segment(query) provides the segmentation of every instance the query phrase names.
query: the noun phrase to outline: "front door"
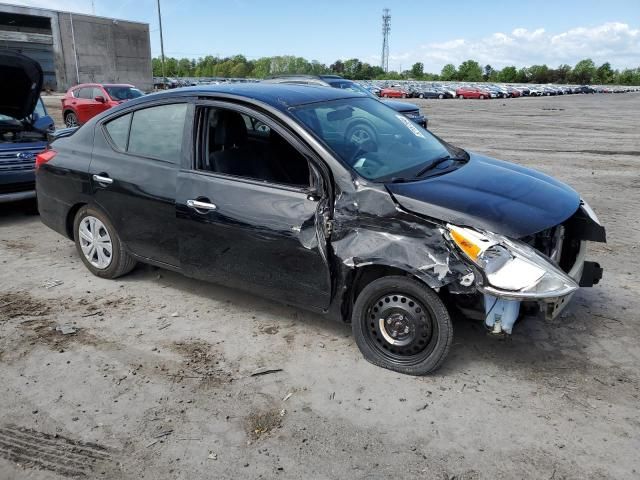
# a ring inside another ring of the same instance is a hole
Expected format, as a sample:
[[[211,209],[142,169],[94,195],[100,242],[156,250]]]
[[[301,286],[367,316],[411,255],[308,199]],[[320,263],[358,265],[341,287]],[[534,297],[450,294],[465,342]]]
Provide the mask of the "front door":
[[[322,222],[322,210],[326,202],[320,178],[310,166],[310,159],[292,137],[266,117],[247,109],[218,104],[199,107],[197,111],[198,147],[194,164],[181,170],[178,176],[177,210],[181,268],[191,276],[245,289],[292,304],[323,311],[329,304],[331,289],[326,244]]]

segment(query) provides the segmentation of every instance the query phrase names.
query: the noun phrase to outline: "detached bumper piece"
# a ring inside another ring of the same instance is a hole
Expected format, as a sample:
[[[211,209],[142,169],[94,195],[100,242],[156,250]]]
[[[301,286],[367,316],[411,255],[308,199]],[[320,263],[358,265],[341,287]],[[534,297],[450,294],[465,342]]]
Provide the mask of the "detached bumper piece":
[[[583,268],[582,276],[579,283],[580,287],[591,287],[599,283],[603,276],[603,270],[598,263],[594,262],[586,261]]]

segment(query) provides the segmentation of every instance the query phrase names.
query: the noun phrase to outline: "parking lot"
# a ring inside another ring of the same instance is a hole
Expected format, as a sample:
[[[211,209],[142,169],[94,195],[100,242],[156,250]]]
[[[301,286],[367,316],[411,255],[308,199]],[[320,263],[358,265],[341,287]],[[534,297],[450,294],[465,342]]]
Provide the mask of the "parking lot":
[[[579,291],[568,310],[552,324],[528,318],[518,323],[507,341],[486,336],[482,325],[461,317],[454,320],[454,343],[447,361],[435,374],[425,377],[404,376],[367,364],[353,342],[349,325],[334,324],[308,313],[152,267],[139,266],[132,274],[112,282],[92,276],[79,259],[73,244],[42,225],[25,205],[0,208],[0,380],[1,384],[0,435],[0,478],[56,479],[80,474],[90,478],[359,478],[482,479],[517,478],[578,479],[637,478],[640,474],[640,342],[640,290],[638,248],[640,244],[640,140],[640,93],[480,101],[409,100],[420,105],[434,134],[465,148],[542,170],[571,185],[587,199],[607,229],[608,244],[591,244],[590,256],[606,269],[601,285]],[[44,97],[47,107],[60,127],[59,97]]]

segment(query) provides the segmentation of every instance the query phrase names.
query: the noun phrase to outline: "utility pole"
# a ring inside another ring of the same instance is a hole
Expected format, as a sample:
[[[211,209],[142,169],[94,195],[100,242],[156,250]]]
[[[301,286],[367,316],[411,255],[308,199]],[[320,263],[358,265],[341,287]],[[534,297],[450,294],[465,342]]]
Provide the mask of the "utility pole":
[[[383,9],[382,24],[382,30],[383,38],[381,58],[381,68],[386,72],[388,72],[389,66],[389,46],[390,24],[391,17],[389,8]]]
[[[96,16],[95,15],[95,0],[93,0],[91,1],[92,15]]]
[[[163,35],[162,22],[161,15],[160,0],[157,0],[157,5],[159,24],[161,55],[162,80],[163,85],[166,77],[165,74],[165,59],[163,41]]]

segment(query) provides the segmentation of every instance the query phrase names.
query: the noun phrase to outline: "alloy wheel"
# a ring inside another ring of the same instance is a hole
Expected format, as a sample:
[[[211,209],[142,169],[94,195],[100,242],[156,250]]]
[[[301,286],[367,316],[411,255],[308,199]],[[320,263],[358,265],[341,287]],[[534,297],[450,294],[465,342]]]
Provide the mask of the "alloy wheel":
[[[64,119],[65,121],[65,126],[68,127],[74,127],[78,126],[78,123],[76,115],[71,112],[66,114]]]

